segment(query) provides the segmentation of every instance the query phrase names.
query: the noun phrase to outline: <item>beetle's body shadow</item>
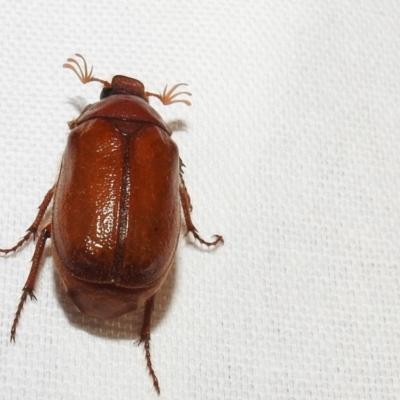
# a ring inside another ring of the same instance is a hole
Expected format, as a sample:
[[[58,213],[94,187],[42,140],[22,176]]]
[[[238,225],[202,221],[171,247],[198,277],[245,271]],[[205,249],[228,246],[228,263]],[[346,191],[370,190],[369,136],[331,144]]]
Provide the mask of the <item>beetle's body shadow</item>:
[[[55,292],[57,299],[63,310],[70,324],[91,334],[100,337],[115,339],[138,340],[140,336],[140,332],[143,321],[144,311],[144,304],[140,306],[135,310],[117,318],[104,319],[100,319],[86,315],[80,311],[69,297],[59,274],[54,265],[53,270],[53,276],[55,284]],[[155,304],[151,319],[151,333],[156,327],[166,314],[173,297],[176,280],[176,274],[177,262],[175,257],[170,270],[163,284],[159,290],[155,295]],[[50,251],[50,259],[52,259],[51,254],[51,248]]]

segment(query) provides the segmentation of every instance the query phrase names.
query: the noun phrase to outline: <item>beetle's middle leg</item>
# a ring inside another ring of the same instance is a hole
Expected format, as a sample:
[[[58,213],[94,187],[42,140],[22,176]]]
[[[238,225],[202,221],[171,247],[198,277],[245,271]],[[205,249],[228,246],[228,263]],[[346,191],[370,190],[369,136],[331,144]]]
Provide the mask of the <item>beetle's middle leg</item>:
[[[34,238],[35,237],[43,218],[46,211],[54,195],[55,186],[48,191],[39,207],[38,213],[34,221],[31,226],[27,230],[25,236],[21,238],[19,242],[14,246],[10,248],[6,249],[0,249],[0,253],[4,253],[7,254],[15,251],[19,248],[26,242],[27,242],[33,233]]]
[[[153,311],[154,307],[154,294],[151,298],[146,301],[144,314],[142,326],[141,330],[140,341],[139,343],[144,343],[145,354],[146,358],[147,367],[150,375],[153,381],[153,384],[157,394],[160,394],[160,390],[158,380],[152,366],[150,351],[150,337],[151,319],[151,315]]]
[[[187,229],[187,233],[191,232],[196,239],[201,243],[207,246],[215,246],[220,243],[223,244],[225,239],[220,235],[214,235],[215,240],[211,242],[206,241],[202,239],[192,221],[191,216],[192,207],[189,194],[187,190],[183,178],[181,171],[180,178],[180,185],[179,192],[185,220]]]
[[[34,288],[38,275],[40,263],[44,250],[46,241],[51,235],[51,225],[49,224],[42,230],[37,241],[33,257],[32,258],[32,264],[28,278],[25,284],[23,289],[23,293],[20,299],[11,329],[11,333],[10,340],[15,341],[16,332],[16,328],[25,302],[29,294],[31,299],[36,299],[36,298],[33,292]]]

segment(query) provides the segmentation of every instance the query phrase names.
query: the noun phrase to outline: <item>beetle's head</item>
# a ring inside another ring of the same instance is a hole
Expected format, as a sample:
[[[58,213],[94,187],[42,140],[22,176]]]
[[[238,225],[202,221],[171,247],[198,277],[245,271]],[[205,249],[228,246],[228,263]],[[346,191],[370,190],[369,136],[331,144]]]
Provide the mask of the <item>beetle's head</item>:
[[[68,63],[63,64],[63,67],[70,69],[76,74],[83,84],[91,82],[101,82],[104,86],[99,99],[103,99],[112,95],[125,94],[139,97],[148,102],[148,98],[152,96],[157,98],[165,105],[176,103],[183,103],[189,106],[192,104],[187,100],[181,99],[176,99],[177,96],[185,94],[191,97],[191,93],[185,91],[181,92],[176,92],[176,88],[187,85],[184,83],[179,83],[167,90],[167,85],[162,93],[158,94],[150,92],[145,92],[143,84],[136,79],[120,75],[114,76],[111,83],[107,81],[97,78],[92,75],[93,67],[89,70],[86,61],[83,56],[77,53],[76,56],[83,61],[83,69],[75,58],[67,58]]]
[[[121,75],[118,75],[113,77],[112,81],[110,86],[104,86],[99,99],[103,99],[110,96],[114,95],[125,94],[140,97],[147,101],[147,97],[145,95],[144,85],[139,80]]]

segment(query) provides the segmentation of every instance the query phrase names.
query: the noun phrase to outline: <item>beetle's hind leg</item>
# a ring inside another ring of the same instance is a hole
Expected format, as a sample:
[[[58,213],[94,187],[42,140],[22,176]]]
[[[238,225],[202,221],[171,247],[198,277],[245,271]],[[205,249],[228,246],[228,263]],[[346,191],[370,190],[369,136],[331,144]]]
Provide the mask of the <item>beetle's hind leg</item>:
[[[50,224],[44,228],[40,234],[37,242],[32,260],[32,266],[27,280],[24,286],[22,295],[19,302],[12,326],[11,331],[10,340],[15,342],[16,330],[21,313],[25,302],[28,296],[32,299],[36,299],[33,293],[34,287],[37,279],[40,263],[43,253],[46,240],[50,237],[51,228]],[[15,246],[7,249],[0,249],[0,253],[8,254],[17,250],[25,243],[29,240],[31,236],[35,237],[48,207],[54,195],[55,187],[52,187],[47,193],[39,207],[39,210],[35,219],[30,227],[28,228],[26,233]]]
[[[197,230],[192,221],[191,216],[192,207],[190,197],[185,185],[181,171],[180,178],[180,185],[179,192],[185,220],[187,229],[187,233],[191,232],[195,238],[201,243],[207,246],[215,246],[221,243],[222,245],[224,242],[224,238],[220,235],[214,235],[215,240],[211,242],[205,240],[199,235]],[[181,160],[181,167],[183,164]]]
[[[153,311],[154,307],[154,295],[149,299],[148,299],[145,305],[145,308],[139,343],[144,343],[145,354],[147,366],[150,375],[153,381],[154,388],[159,396],[160,390],[158,380],[152,366],[150,350],[150,337],[151,319],[151,315]]]
[[[13,252],[20,248],[23,244],[29,240],[33,233],[33,237],[35,237],[43,218],[46,211],[53,197],[55,188],[53,187],[48,191],[39,207],[38,213],[34,221],[31,226],[27,230],[27,232],[20,240],[16,245],[10,248],[6,249],[0,249],[0,253],[9,254],[7,253]]]
[[[32,260],[32,264],[28,278],[25,284],[23,289],[23,293],[20,299],[11,329],[11,333],[10,340],[15,342],[16,330],[21,313],[25,302],[28,296],[32,299],[36,299],[33,292],[35,284],[37,280],[39,269],[40,263],[43,253],[45,246],[46,240],[50,237],[51,233],[51,228],[50,223],[42,230],[37,241],[34,254]]]

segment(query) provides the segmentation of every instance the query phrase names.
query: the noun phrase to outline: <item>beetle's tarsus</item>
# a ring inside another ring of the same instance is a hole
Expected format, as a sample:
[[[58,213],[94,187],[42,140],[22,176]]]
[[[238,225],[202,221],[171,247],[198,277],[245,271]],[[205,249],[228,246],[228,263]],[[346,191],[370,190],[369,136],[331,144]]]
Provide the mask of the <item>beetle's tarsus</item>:
[[[219,242],[222,245],[224,245],[224,240],[222,236],[220,235],[213,235],[213,238],[217,238],[215,242],[218,244]]]
[[[25,303],[28,296],[29,296],[31,300],[37,300],[34,294],[34,288],[38,275],[40,262],[42,257],[45,246],[46,241],[51,235],[51,228],[48,224],[41,232],[36,245],[34,254],[32,258],[32,264],[31,269],[26,282],[24,286],[22,295],[18,304],[13,323],[11,329],[11,335],[10,340],[15,342],[16,330],[19,320],[21,314]],[[41,219],[48,204],[52,197],[53,193],[53,188],[47,194],[42,204],[39,208],[40,210],[37,219]]]
[[[32,288],[24,288],[29,296],[31,300],[36,300],[37,302],[37,299],[33,291],[35,290]]]
[[[7,255],[7,254],[11,252],[15,252],[17,250],[26,243],[30,238],[32,234],[33,236],[34,241],[36,239],[37,229],[33,224],[32,226],[28,228],[25,235],[20,239],[16,245],[11,248],[5,249],[0,249],[0,253],[3,253]]]
[[[153,383],[153,385],[158,395],[160,395],[160,389],[158,381],[158,379],[153,368],[151,360],[150,347],[150,334],[149,334],[145,336],[147,337],[141,338],[140,343],[144,342],[144,347],[145,353],[146,363],[149,374],[152,379]]]
[[[37,232],[34,232],[30,228],[26,231],[28,232],[20,239],[16,245],[10,248],[6,249],[0,249],[0,253],[4,253],[6,255],[9,253],[14,252],[24,245],[30,238],[30,237],[32,234],[33,233],[35,237],[35,233]]]
[[[213,238],[217,238],[214,241],[210,242],[205,240],[197,233],[197,229],[195,228],[193,229],[188,230],[188,233],[191,232],[195,239],[199,241],[200,243],[209,247],[213,246],[217,246],[219,244],[224,244],[224,240],[222,236],[220,235],[213,235]]]
[[[16,330],[22,310],[28,296],[29,295],[31,299],[36,299],[35,295],[33,293],[33,288],[24,287],[22,296],[21,296],[14,319],[11,330],[10,339],[11,342],[15,342],[16,332]]]
[[[213,235],[216,239],[211,242],[206,241],[199,235],[197,230],[192,221],[191,216],[192,207],[190,197],[185,185],[185,183],[181,171],[180,177],[181,183],[179,191],[184,216],[186,224],[187,231],[186,236],[190,231],[196,240],[197,240],[201,243],[209,247],[212,246],[216,246],[221,243],[222,245],[224,242],[224,238],[220,235]]]
[[[17,250],[25,244],[30,238],[33,233],[34,240],[35,240],[40,225],[42,221],[44,215],[53,197],[55,188],[53,186],[46,194],[42,202],[38,208],[38,213],[34,221],[31,226],[27,229],[26,233],[19,241],[16,245],[11,248],[5,249],[0,249],[0,253],[9,254],[7,253],[13,252]]]
[[[153,385],[158,395],[160,394],[160,389],[157,377],[153,368],[151,360],[150,345],[150,337],[151,315],[154,308],[154,294],[151,298],[146,301],[143,320],[140,337],[139,344],[142,343],[144,344],[146,363],[149,374],[153,381]]]

